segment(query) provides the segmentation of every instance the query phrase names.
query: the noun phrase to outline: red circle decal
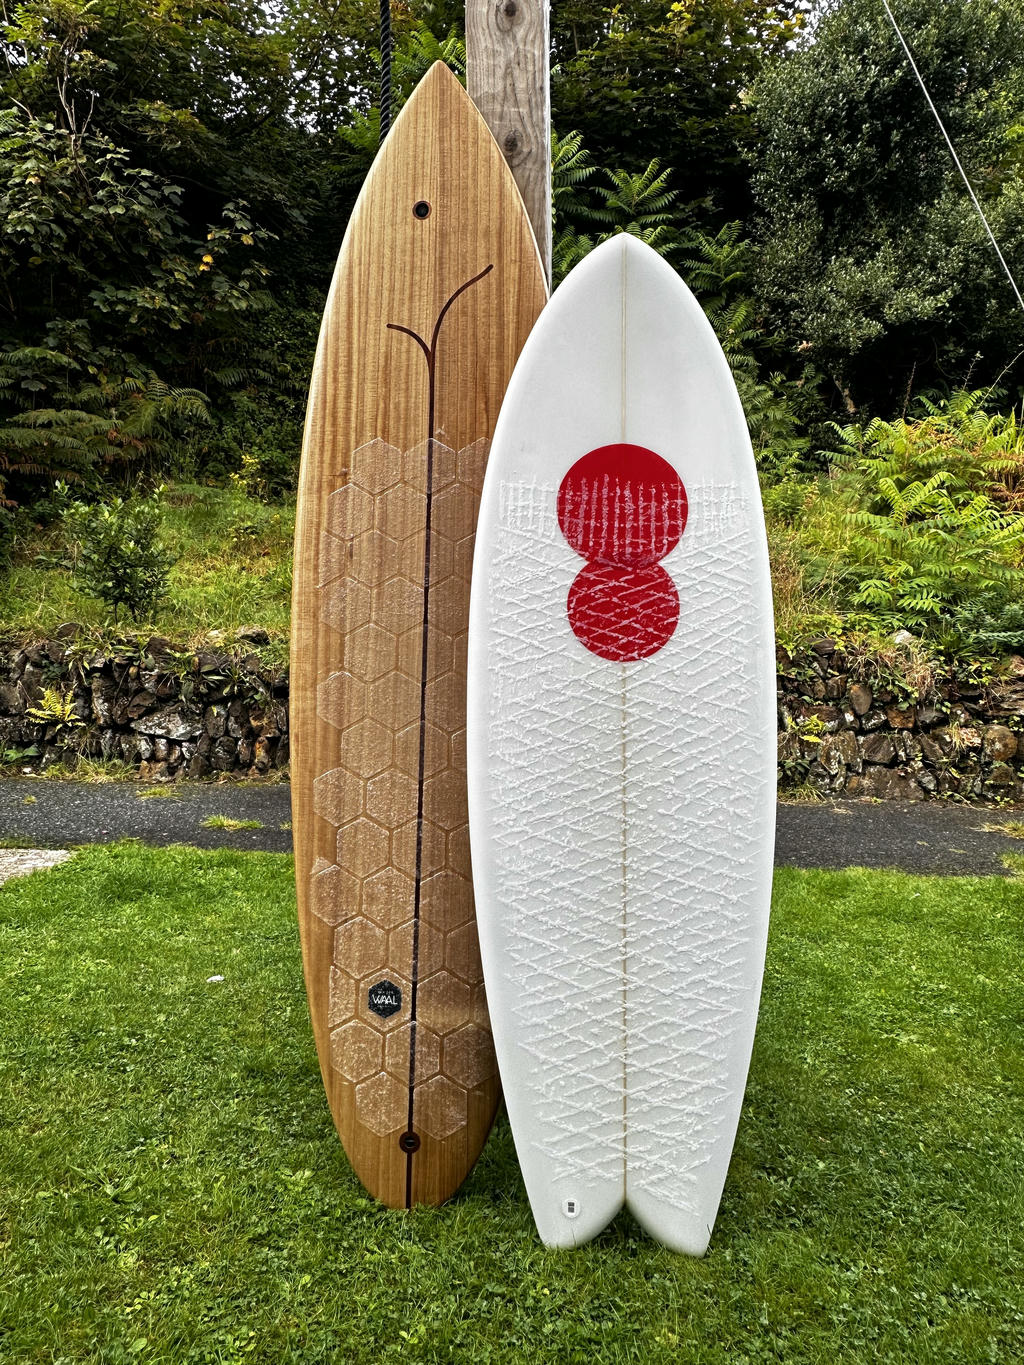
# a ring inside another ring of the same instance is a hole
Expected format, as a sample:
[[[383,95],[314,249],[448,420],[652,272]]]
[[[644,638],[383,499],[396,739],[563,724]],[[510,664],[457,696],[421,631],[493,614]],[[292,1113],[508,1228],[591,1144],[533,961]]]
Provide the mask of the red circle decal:
[[[686,524],[688,508],[684,485],[673,467],[654,451],[634,444],[620,443],[597,447],[575,462],[562,480],[557,497],[558,523],[570,546],[588,562],[573,582],[566,605],[572,630],[589,651],[611,662],[629,662],[649,657],[665,645],[677,627],[680,605],[676,585],[659,563],[678,543]]]
[[[591,652],[609,661],[628,662],[648,657],[662,648],[672,636],[678,620],[680,603],[677,590],[669,574],[659,565],[631,568],[589,562],[579,573],[573,583],[568,596],[568,616],[573,632]]]
[[[657,563],[673,549],[681,537],[688,516],[685,488],[673,467],[659,455],[643,446],[621,443],[598,447],[577,460],[561,482],[557,502],[558,523],[569,544],[588,562],[640,567]]]

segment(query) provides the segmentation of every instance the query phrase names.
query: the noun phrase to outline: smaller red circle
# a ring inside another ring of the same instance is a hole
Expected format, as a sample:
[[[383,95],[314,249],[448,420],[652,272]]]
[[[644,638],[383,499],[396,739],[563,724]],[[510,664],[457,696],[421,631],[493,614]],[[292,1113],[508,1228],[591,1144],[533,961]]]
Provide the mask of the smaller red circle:
[[[590,652],[608,661],[627,662],[649,657],[662,648],[672,636],[678,620],[680,606],[677,589],[669,574],[659,565],[632,568],[590,563],[579,572],[569,591],[567,609],[572,631]]]
[[[658,563],[676,546],[685,528],[688,507],[684,484],[671,464],[652,450],[628,442],[596,447],[576,461],[562,479],[557,498],[557,514],[561,530],[571,547],[587,561],[636,567]]]

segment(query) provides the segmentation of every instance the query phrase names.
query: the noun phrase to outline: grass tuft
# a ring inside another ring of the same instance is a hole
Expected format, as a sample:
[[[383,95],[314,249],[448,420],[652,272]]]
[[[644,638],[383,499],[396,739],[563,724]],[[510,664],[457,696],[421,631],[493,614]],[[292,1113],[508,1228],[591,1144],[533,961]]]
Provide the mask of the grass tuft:
[[[827,801],[828,797],[809,782],[803,782],[792,787],[780,788],[779,799],[787,804],[800,805],[808,805],[821,804]]]
[[[118,759],[105,759],[81,755],[68,762],[58,762],[39,769],[31,769],[32,780],[84,782],[94,784],[129,781],[137,777],[137,767]]]
[[[986,823],[978,827],[981,831],[999,834],[1016,839],[1024,839],[1024,821],[1016,820],[1012,820],[1004,822],[995,821]]]
[[[254,830],[264,828],[264,822],[254,819],[238,819],[219,814],[215,814],[205,818],[201,823],[203,828],[227,831]]]

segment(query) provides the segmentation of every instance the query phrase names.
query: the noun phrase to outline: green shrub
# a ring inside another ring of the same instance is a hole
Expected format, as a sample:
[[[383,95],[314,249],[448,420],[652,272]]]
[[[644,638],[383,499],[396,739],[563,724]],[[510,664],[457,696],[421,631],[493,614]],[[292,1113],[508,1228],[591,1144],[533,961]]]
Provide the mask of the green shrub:
[[[157,603],[167,594],[169,575],[173,560],[159,541],[161,487],[144,498],[123,499],[118,496],[106,503],[90,504],[77,501],[68,504],[63,513],[64,528],[71,551],[71,562],[76,584],[84,592],[101,600],[112,610],[115,622],[122,608],[135,619],[152,614]]]

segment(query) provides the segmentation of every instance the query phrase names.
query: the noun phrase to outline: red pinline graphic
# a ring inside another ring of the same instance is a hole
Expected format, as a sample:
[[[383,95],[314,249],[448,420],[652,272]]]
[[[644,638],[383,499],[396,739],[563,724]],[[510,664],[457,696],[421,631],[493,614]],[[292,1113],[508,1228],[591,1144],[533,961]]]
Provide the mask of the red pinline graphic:
[[[558,522],[570,546],[587,561],[571,586],[566,607],[571,627],[584,646],[599,657],[616,662],[634,661],[656,653],[671,637],[678,621],[679,599],[675,584],[659,563],[678,543],[686,524],[688,508],[684,484],[670,464],[654,452],[638,445],[619,443],[595,448],[573,464],[560,485],[557,501]]]

